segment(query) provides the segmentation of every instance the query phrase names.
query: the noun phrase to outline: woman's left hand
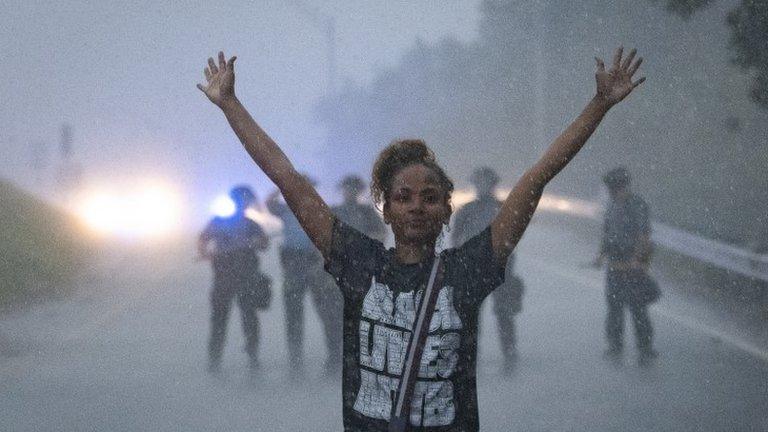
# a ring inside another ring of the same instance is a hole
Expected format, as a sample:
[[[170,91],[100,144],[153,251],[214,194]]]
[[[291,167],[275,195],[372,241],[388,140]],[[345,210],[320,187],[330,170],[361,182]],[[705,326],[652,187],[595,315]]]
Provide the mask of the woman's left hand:
[[[645,77],[642,77],[633,82],[632,78],[644,60],[640,57],[635,60],[636,51],[634,48],[625,59],[622,59],[623,55],[623,47],[619,47],[616,51],[610,70],[606,70],[603,60],[599,58],[595,58],[597,65],[596,79],[597,89],[597,93],[596,98],[608,107],[611,107],[621,101],[628,95],[638,86],[645,81]]]

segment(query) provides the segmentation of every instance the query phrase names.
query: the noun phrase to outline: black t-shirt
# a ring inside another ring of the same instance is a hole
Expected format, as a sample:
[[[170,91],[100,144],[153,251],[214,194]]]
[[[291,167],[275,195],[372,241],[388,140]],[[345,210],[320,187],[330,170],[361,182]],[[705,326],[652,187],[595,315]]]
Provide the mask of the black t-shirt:
[[[417,308],[428,279],[434,257],[417,264],[406,265],[396,262],[393,249],[386,250],[381,243],[369,238],[337,219],[334,224],[331,250],[326,260],[326,270],[335,277],[344,297],[343,417],[345,431],[352,432],[386,431],[392,404],[402,371],[403,363]],[[476,386],[477,329],[480,306],[484,298],[504,281],[504,266],[497,264],[492,251],[490,227],[459,247],[442,251],[444,276],[427,338],[411,405],[411,423],[414,430],[435,431],[475,431],[479,428]]]

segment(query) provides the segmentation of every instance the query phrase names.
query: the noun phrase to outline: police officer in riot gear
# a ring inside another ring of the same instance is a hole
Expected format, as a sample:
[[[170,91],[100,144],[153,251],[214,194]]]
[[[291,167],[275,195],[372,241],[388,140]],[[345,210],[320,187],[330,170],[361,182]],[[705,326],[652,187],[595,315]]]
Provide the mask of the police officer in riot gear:
[[[270,296],[270,280],[260,271],[258,253],[268,248],[269,240],[260,225],[246,216],[246,210],[256,203],[256,196],[249,187],[241,185],[233,188],[229,194],[235,205],[235,213],[228,217],[214,217],[199,236],[198,251],[201,257],[211,261],[214,275],[210,297],[211,307],[211,327],[208,348],[210,372],[216,374],[220,372],[228,318],[233,299],[236,299],[241,313],[243,330],[246,338],[245,350],[249,358],[249,366],[252,372],[258,369],[257,349],[259,340],[257,309],[267,307]]]
[[[500,209],[501,203],[494,195],[494,191],[499,181],[498,175],[489,167],[480,167],[474,171],[471,177],[471,182],[475,188],[477,197],[456,212],[454,216],[452,236],[452,241],[455,248],[478,233],[488,226]],[[505,273],[505,282],[501,285],[489,296],[493,298],[493,310],[497,323],[504,362],[502,371],[509,374],[514,368],[517,358],[515,316],[522,310],[523,281],[514,273],[514,254],[510,254],[507,263]]]
[[[610,201],[604,216],[603,233],[599,254],[595,261],[596,266],[606,265],[606,291],[607,313],[605,329],[608,346],[606,357],[617,362],[623,354],[624,312],[625,306],[629,309],[635,329],[639,363],[643,366],[658,356],[652,345],[653,332],[647,308],[648,304],[638,293],[642,293],[649,280],[647,273],[652,251],[650,238],[651,228],[648,204],[640,197],[630,191],[630,175],[626,168],[619,167],[609,171],[602,179],[610,194]]]

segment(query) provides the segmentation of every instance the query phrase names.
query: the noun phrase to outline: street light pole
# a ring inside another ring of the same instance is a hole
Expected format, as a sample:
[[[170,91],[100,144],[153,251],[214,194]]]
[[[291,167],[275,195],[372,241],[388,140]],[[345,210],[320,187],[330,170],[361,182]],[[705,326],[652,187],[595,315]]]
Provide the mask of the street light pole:
[[[545,101],[546,69],[544,51],[545,53],[545,46],[544,42],[546,33],[545,12],[546,5],[542,1],[538,0],[534,2],[535,20],[534,25],[535,31],[534,66],[535,67],[534,80],[534,106],[536,142],[540,145],[545,145],[546,111]]]
[[[322,13],[315,8],[309,6],[302,0],[294,0],[292,3],[317,27],[324,32],[326,39],[326,56],[327,78],[327,89],[329,94],[333,94],[336,89],[337,73],[336,58],[337,60],[336,31],[335,18]]]
[[[329,94],[334,94],[336,90],[336,78],[337,74],[336,55],[336,31],[335,18],[329,16],[326,20],[327,65],[328,69],[327,84]]]

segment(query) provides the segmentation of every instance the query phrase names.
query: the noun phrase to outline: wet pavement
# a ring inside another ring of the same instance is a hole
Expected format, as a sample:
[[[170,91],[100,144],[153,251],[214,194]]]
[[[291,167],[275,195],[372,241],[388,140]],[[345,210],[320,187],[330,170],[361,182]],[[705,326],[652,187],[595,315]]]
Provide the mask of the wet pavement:
[[[276,291],[272,309],[262,314],[261,372],[249,377],[237,312],[232,316],[222,378],[212,378],[205,373],[205,346],[208,330],[208,293],[210,274],[205,264],[194,261],[191,246],[188,253],[122,259],[120,265],[92,277],[74,297],[41,304],[0,318],[0,430],[15,431],[306,431],[342,430],[340,381],[321,377],[325,355],[320,326],[308,300],[306,372],[302,380],[288,379],[278,264],[273,251],[262,264],[274,275]],[[768,354],[762,341],[700,302],[678,295],[674,281],[661,279],[665,295],[651,310],[660,357],[649,367],[639,367],[634,353],[632,328],[628,326],[625,355],[620,363],[604,360],[602,273],[584,266],[592,257],[595,245],[557,226],[534,224],[519,248],[517,268],[527,285],[523,311],[518,319],[520,357],[516,371],[508,377],[499,374],[502,365],[491,309],[485,307],[478,374],[478,391],[482,431],[768,431]]]

